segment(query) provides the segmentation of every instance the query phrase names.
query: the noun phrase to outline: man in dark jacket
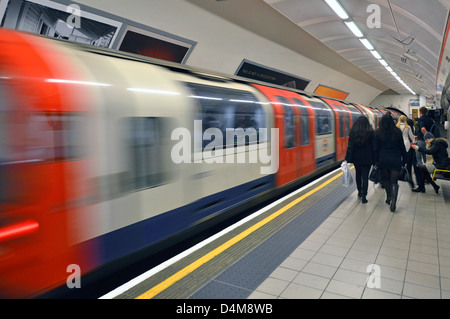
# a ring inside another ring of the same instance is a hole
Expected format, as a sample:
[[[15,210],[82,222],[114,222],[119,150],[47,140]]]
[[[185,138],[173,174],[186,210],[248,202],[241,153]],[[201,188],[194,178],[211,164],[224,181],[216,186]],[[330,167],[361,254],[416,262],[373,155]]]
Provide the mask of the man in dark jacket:
[[[416,150],[420,152],[425,154],[432,155],[434,160],[434,165],[430,165],[422,166],[422,170],[424,175],[424,179],[428,180],[435,190],[437,194],[440,187],[435,184],[431,179],[430,175],[436,168],[441,169],[450,169],[450,159],[447,151],[448,145],[447,141],[443,138],[435,138],[434,135],[427,131],[424,135],[425,142],[430,145],[428,149],[425,147],[412,144],[411,146]],[[420,181],[421,183],[416,191],[419,192],[419,191],[424,192],[424,181]]]
[[[425,133],[430,131],[432,126],[434,123],[432,119],[428,116],[428,109],[425,107],[421,107],[419,110],[420,115],[421,115],[419,119],[418,118],[418,123],[419,129],[417,133],[417,145],[420,147],[426,148],[426,144],[424,140],[424,135]],[[426,161],[426,155],[417,151],[416,152],[417,165],[425,165]]]

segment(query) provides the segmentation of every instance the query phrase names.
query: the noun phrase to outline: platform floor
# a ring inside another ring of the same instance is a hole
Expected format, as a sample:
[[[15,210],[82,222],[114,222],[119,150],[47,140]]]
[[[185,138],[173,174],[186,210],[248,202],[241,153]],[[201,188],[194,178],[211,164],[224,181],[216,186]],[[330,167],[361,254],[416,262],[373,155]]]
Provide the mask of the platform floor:
[[[254,290],[248,298],[344,298],[397,299],[401,298],[444,299],[450,298],[450,182],[438,181],[441,186],[440,194],[436,195],[431,186],[427,186],[427,193],[412,193],[407,183],[401,183],[397,212],[391,213],[385,201],[385,191],[378,185],[371,184],[367,205],[361,204],[355,192],[319,227]],[[367,285],[369,273],[367,268],[371,264],[379,265],[379,273],[371,272],[371,289]]]
[[[134,281],[104,298],[221,299],[309,299],[344,298],[367,299],[408,298],[431,299],[450,298],[450,181],[437,181],[441,188],[438,196],[428,184],[426,193],[412,193],[407,183],[400,183],[399,198],[396,213],[391,213],[385,201],[385,191],[379,185],[369,184],[368,204],[362,204],[357,197],[355,186],[344,188],[338,171],[302,190],[270,208],[266,212],[187,255],[183,256],[159,269],[150,271],[145,277]]]

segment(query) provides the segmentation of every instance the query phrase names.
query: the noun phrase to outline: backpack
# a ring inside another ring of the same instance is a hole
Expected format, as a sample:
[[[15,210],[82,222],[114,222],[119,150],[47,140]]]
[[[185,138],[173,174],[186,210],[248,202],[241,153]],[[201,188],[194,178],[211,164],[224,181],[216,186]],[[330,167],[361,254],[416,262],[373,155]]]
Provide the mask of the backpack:
[[[441,134],[438,126],[434,123],[431,128],[430,131],[434,136],[436,138],[440,138],[441,136]]]

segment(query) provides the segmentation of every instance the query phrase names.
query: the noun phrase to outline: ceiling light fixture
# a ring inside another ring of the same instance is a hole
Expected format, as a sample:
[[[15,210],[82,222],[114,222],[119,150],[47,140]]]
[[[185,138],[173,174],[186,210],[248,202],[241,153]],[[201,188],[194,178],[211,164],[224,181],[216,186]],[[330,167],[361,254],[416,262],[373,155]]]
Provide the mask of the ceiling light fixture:
[[[370,42],[365,38],[361,39],[360,40],[366,48],[370,51],[374,50],[374,48]]]
[[[348,20],[344,22],[346,25],[352,32],[371,53],[391,74],[400,83],[412,94],[415,95],[417,94],[400,78],[382,57],[375,49],[368,39],[363,37],[364,35],[351,18],[347,13],[340,3],[336,0],[324,0],[342,20]],[[408,59],[418,62],[418,58],[414,54],[410,54],[409,49],[402,57],[402,61]]]
[[[338,1],[334,0],[325,0],[325,1],[333,10],[340,18],[344,20],[349,18],[349,16]]]
[[[355,36],[359,38],[363,37],[363,34],[357,26],[353,21],[346,21],[345,23],[350,30],[352,31]]]
[[[389,66],[388,65],[387,62],[383,59],[377,61],[381,62],[379,63],[381,64],[385,67]]]
[[[382,59],[381,55],[376,51],[374,50],[372,51],[370,51],[374,57],[378,60]]]

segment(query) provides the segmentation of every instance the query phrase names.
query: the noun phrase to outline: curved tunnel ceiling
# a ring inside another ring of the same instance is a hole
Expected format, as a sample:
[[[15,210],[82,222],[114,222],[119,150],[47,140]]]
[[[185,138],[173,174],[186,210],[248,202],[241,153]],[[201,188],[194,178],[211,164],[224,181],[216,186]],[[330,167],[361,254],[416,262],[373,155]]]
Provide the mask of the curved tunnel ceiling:
[[[361,43],[324,0],[186,0],[230,21],[323,64],[379,89],[383,91],[393,91],[399,94],[411,94],[397,79],[393,77]],[[450,6],[450,0],[339,0],[340,4],[380,55],[403,81],[416,93],[431,96],[436,95],[436,82],[442,45]],[[379,8],[380,28],[368,28],[367,20],[374,11],[368,11],[369,5],[375,5]]]
[[[342,6],[361,31],[381,56],[398,75],[415,93],[430,96],[436,94],[436,79],[438,71],[441,49],[448,16],[447,1],[430,0],[338,0]],[[408,90],[393,77],[361,43],[324,0],[263,0],[268,4],[287,18],[356,66],[393,90],[401,94],[410,94]],[[380,22],[374,27],[366,22]]]

